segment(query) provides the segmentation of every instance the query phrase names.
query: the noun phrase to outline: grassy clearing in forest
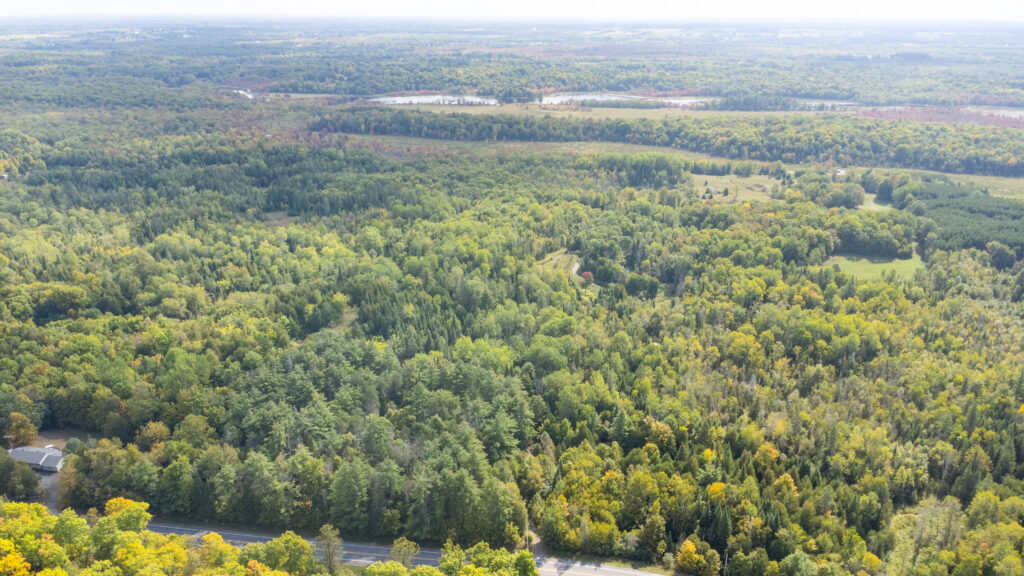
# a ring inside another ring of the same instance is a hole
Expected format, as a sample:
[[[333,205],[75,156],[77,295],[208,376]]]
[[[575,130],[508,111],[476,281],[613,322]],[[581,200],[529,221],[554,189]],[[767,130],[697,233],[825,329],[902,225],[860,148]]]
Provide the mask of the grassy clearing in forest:
[[[644,108],[588,107],[531,103],[529,104],[506,104],[494,106],[457,106],[436,104],[430,105],[396,104],[389,107],[401,109],[418,110],[439,113],[498,114],[522,116],[531,116],[572,117],[594,119],[651,119],[658,120],[683,116],[694,117],[726,116],[735,117],[773,117],[822,114],[821,112],[803,111],[735,111],[701,110],[685,107]]]
[[[43,447],[51,445],[59,449],[64,449],[68,441],[72,438],[76,438],[85,441],[90,435],[84,431],[76,429],[48,429],[48,430],[39,430],[37,439],[30,445],[36,447]]]
[[[600,287],[594,283],[585,286],[583,280],[579,274],[579,269],[582,263],[582,259],[577,255],[568,253],[564,248],[546,255],[538,264],[541,268],[548,270],[560,270],[568,277],[570,281],[584,287],[585,291],[595,295],[600,291]]]
[[[511,153],[554,154],[629,154],[652,153],[688,158],[695,160],[708,159],[723,162],[736,162],[733,160],[690,151],[664,147],[620,143],[598,142],[543,142],[507,141],[465,141],[445,140],[399,136],[361,135],[347,134],[347,138],[350,145],[361,148],[382,147],[392,152],[413,154],[425,151],[445,151],[468,152],[483,154]]]
[[[1012,198],[1024,201],[1024,178],[963,174],[946,173],[933,171],[908,169],[859,167],[851,167],[847,169],[854,171],[858,174],[871,170],[876,176],[887,177],[894,174],[908,173],[918,177],[943,177],[953,181],[973,186],[982,189],[987,189],[992,196]],[[869,204],[866,200],[864,208],[870,209]]]
[[[751,201],[763,202],[771,200],[770,194],[773,187],[779,183],[768,176],[756,174],[746,177],[733,174],[721,176],[716,176],[693,174],[694,188],[698,194],[704,193],[709,187],[714,193],[714,200],[721,203],[736,204]],[[730,191],[728,197],[722,194],[726,188]]]
[[[960,181],[971,184],[983,189],[987,189],[991,195],[1024,200],[1024,178],[1016,178],[992,176],[968,175],[951,175],[950,178],[955,181]]]
[[[894,209],[890,204],[880,204],[876,202],[876,196],[872,194],[866,194],[864,202],[859,208],[863,210],[874,211],[886,211]]]
[[[496,154],[534,153],[553,154],[660,154],[696,160],[711,160],[723,163],[734,163],[738,160],[668,147],[604,142],[541,142],[457,141],[399,136],[357,135],[346,135],[349,144],[359,148],[376,149],[401,156],[448,151],[463,153]],[[919,176],[941,176],[989,190],[990,195],[1024,200],[1024,178],[953,174],[919,170],[908,170],[854,166],[846,169],[861,174],[870,170],[881,176],[897,173],[910,173]],[[704,192],[703,181],[708,180],[711,187],[720,192],[727,186],[732,193],[735,187],[747,194],[740,197],[740,202],[750,200],[761,201],[768,200],[771,186],[766,191],[760,187],[770,180],[766,176],[754,175],[746,179],[735,175],[720,176],[707,176],[694,174],[694,186],[698,193]],[[861,209],[878,211],[892,209],[890,205],[876,203],[872,194],[868,195]],[[810,167],[806,165],[785,164],[786,169],[805,170]],[[464,107],[474,110],[493,107]],[[721,184],[716,186],[711,185],[712,178]],[[715,199],[721,201],[726,200],[716,194]],[[762,165],[767,162],[755,162]]]
[[[843,272],[854,276],[862,280],[880,280],[885,272],[892,271],[902,278],[907,279],[912,278],[916,270],[923,269],[925,265],[916,253],[911,259],[894,259],[870,258],[851,256],[834,256],[825,262],[825,266],[837,265]]]

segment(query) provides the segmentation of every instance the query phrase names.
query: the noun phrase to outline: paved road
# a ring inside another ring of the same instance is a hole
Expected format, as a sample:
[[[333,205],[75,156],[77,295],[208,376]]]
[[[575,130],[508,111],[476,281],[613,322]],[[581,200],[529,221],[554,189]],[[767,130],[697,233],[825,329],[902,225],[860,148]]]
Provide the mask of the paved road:
[[[545,576],[657,576],[652,573],[614,565],[555,558],[550,556],[536,555],[535,559],[540,573]],[[149,524],[149,529],[155,532],[188,535],[198,535],[213,531],[217,532],[228,542],[241,546],[251,543],[267,542],[277,536],[248,532],[204,528],[156,521]],[[351,542],[346,540],[344,544],[344,562],[351,565],[366,566],[377,561],[385,561],[390,559],[390,548],[386,546]],[[414,564],[436,565],[441,557],[438,549],[424,549],[415,557]],[[316,539],[308,540],[315,549]]]
[[[58,499],[58,481],[59,477],[58,473],[38,472],[39,482],[44,491],[41,497],[41,501],[51,513],[59,514]]]

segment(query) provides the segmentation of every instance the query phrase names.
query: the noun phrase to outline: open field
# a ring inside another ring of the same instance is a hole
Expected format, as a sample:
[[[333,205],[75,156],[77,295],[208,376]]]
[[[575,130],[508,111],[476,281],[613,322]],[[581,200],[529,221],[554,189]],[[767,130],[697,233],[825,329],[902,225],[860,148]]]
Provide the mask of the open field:
[[[597,142],[584,142],[458,141],[398,136],[360,135],[347,135],[348,141],[356,147],[372,149],[398,155],[408,155],[431,151],[451,151],[463,153],[504,153],[633,154],[646,153],[661,154],[698,160],[712,160],[724,163],[738,162],[738,160],[675,148],[621,143]],[[886,175],[893,173],[910,173],[920,176],[941,176],[989,190],[992,195],[1024,200],[1024,178],[955,174],[918,170],[895,169],[860,166],[851,166],[846,169],[857,174],[872,170],[875,174]],[[868,195],[862,208],[868,210],[888,210],[889,206],[875,203],[873,196]],[[739,178],[732,175],[725,177],[714,177],[694,175],[694,182],[700,192],[703,180],[714,178]],[[808,165],[783,164],[789,170],[806,170]],[[750,178],[754,188],[748,191],[754,194],[759,176],[755,175]],[[734,187],[725,181],[718,190],[728,186],[731,192]],[[753,199],[768,199],[766,193]]]
[[[991,195],[1024,200],[1024,178],[1013,178],[993,176],[965,175],[952,175],[951,179],[976,185],[981,188],[988,190]]]
[[[911,259],[886,259],[845,256],[834,256],[825,262],[825,266],[837,265],[843,272],[850,274],[862,280],[880,280],[885,272],[894,272],[900,277],[906,279],[912,278],[915,272],[925,266],[919,256],[915,254]]]
[[[265,98],[273,100],[315,100],[319,99],[323,100],[330,99],[345,98],[344,95],[333,94],[329,93],[306,93],[290,92],[286,93],[278,92],[266,92],[257,94],[261,98]]]
[[[733,159],[705,154],[700,152],[666,147],[608,142],[582,142],[460,141],[398,136],[350,135],[346,136],[351,146],[398,156],[405,156],[446,151],[462,153],[494,154],[501,153],[584,154],[660,154],[697,160],[712,160],[724,163],[737,162]],[[870,170],[882,175],[907,172],[922,176],[942,176],[987,189],[992,195],[1024,200],[1024,178],[952,174],[919,170],[902,170],[854,166],[847,169],[858,174]],[[728,187],[732,193],[738,190],[741,194],[738,201],[768,201],[771,187],[775,182],[766,176],[754,174],[746,179],[735,175],[711,176],[694,174],[694,185],[698,193],[704,190],[703,181],[718,192]],[[879,211],[893,209],[888,205],[876,203],[873,195],[867,195],[861,209]],[[786,169],[808,169],[806,165],[785,164]],[[715,200],[731,203],[735,201],[715,195]]]
[[[763,112],[701,111],[681,108],[663,109],[580,108],[531,104],[516,104],[496,106],[471,106],[413,105],[391,106],[395,108],[426,111],[443,114],[448,113],[486,114],[497,113],[534,116],[567,117],[585,118],[594,120],[611,119],[638,119],[643,118],[657,120],[674,117],[708,117],[712,116],[737,118],[747,116],[777,117],[788,114],[827,114],[822,112]],[[877,174],[886,175],[896,172],[926,176],[939,175],[986,189],[993,195],[1020,199],[1024,199],[1024,178],[948,173],[917,169],[859,165],[839,165],[856,175],[872,169]],[[486,146],[498,146],[505,150],[514,150],[516,146],[531,150],[559,152],[582,152],[595,143],[519,143],[473,142],[461,148],[449,147],[461,151],[479,149]],[[668,147],[650,146],[638,146],[619,144],[617,149],[608,148],[602,143],[599,148],[588,148],[598,152],[647,152],[669,154],[676,154],[695,159],[713,159],[717,161],[727,162],[740,160],[702,154],[700,150],[680,150]],[[809,164],[783,164],[787,169],[799,171],[809,168]],[[870,202],[865,208],[876,209]]]
[[[399,136],[384,136],[348,135],[348,144],[358,148],[369,149],[400,156],[447,151],[483,154],[516,153],[571,154],[632,154],[647,153],[662,154],[696,160],[706,159],[724,162],[733,162],[727,159],[694,152],[670,148],[619,143],[591,142],[478,142],[439,140]],[[710,187],[715,193],[714,200],[722,203],[735,204],[750,201],[769,201],[772,188],[779,183],[766,175],[756,174],[746,177],[731,174],[722,176],[703,175],[693,174],[694,189],[700,194]],[[728,187],[730,196],[722,196],[721,192]]]
[[[373,149],[394,154],[414,154],[429,151],[449,151],[485,154],[508,153],[579,154],[635,154],[646,153],[661,154],[698,160],[703,159],[715,160],[723,162],[735,162],[731,160],[691,151],[662,147],[621,143],[597,142],[573,142],[467,141],[445,140],[399,136],[359,135],[347,134],[349,144],[359,148]]]
[[[37,447],[43,447],[50,445],[59,449],[64,449],[68,441],[72,438],[78,438],[85,441],[88,435],[85,431],[73,429],[53,429],[49,430],[39,430],[37,440],[30,445]]]
[[[929,177],[940,176],[948,178],[953,181],[975,186],[982,189],[987,189],[991,195],[1024,200],[1024,178],[948,173],[924,170],[911,169],[875,168],[861,166],[847,168],[849,170],[861,173],[870,169],[877,175],[886,176],[893,174],[907,173],[923,177]],[[869,203],[865,202],[866,208]]]
[[[664,108],[633,108],[589,107],[543,104],[505,104],[494,106],[470,106],[397,104],[387,106],[397,109],[427,111],[437,113],[500,114],[532,116],[570,117],[594,119],[651,119],[658,120],[684,116],[697,117],[720,116],[743,117],[775,117],[795,115],[817,115],[823,113],[812,111],[734,111],[700,110],[686,107]]]
[[[871,211],[886,211],[894,209],[890,204],[878,204],[876,201],[876,196],[873,194],[866,194],[864,202],[860,207],[860,209]]]
[[[708,188],[713,189],[715,201],[723,203],[736,204],[751,201],[771,201],[770,194],[773,186],[778,185],[778,181],[773,179],[766,175],[755,174],[748,177],[743,177],[733,174],[721,176],[699,175],[693,174],[694,186],[699,195]],[[729,189],[729,195],[725,197],[721,194],[725,189]]]

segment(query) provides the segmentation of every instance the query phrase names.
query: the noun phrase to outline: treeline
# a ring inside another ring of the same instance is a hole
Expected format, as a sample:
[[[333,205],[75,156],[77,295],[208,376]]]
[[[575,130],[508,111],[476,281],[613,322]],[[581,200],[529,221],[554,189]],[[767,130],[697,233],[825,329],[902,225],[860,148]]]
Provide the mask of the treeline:
[[[508,354],[464,341],[458,345],[460,361],[418,355],[402,365],[387,347],[371,342],[357,343],[327,331],[284,354],[249,351],[243,360],[240,379],[224,387],[193,383],[186,395],[199,394],[208,408],[185,416],[172,430],[160,420],[145,423],[128,446],[104,440],[93,448],[74,444],[61,490],[63,504],[85,509],[118,495],[149,499],[163,513],[238,524],[313,529],[330,522],[346,535],[392,537],[402,534],[439,543],[450,537],[465,543],[485,541],[513,547],[521,544],[527,521],[525,507],[507,461],[529,437],[533,416],[528,398],[518,381],[492,371],[497,367],[471,360],[473,353]],[[106,436],[128,436],[134,427],[129,414],[113,406],[115,411],[107,419]],[[166,353],[180,363],[177,373],[192,379],[191,366],[203,360],[174,347]],[[164,394],[174,371],[159,377],[158,395]],[[154,399],[149,414],[172,408]],[[207,369],[224,370],[205,361]],[[136,399],[131,410],[143,409]]]
[[[1020,255],[1024,255],[1024,229],[1020,225],[1024,218],[1024,204],[1018,200],[990,195],[987,190],[981,190],[974,186],[955,183],[946,178],[929,177],[921,179],[902,176],[882,188],[879,199],[891,201],[894,207],[925,215],[936,222],[937,228],[928,244],[935,249],[956,250],[964,248],[986,249],[989,243],[994,241],[1010,246]]]
[[[119,574],[128,575],[181,573],[187,571],[198,574],[222,574],[232,576],[308,576],[331,573],[316,557],[310,543],[290,532],[264,544],[251,544],[241,550],[225,542],[219,534],[207,533],[196,543],[187,536],[160,534],[146,530],[151,517],[147,504],[115,497],[104,504],[105,514],[101,516],[94,509],[84,518],[68,510],[53,516],[40,504],[0,503],[0,549],[3,572],[11,576],[26,576],[37,574],[49,576]]]
[[[310,122],[309,128],[314,131],[407,136],[466,141],[586,141],[619,142],[676,148],[741,160],[851,164],[924,169],[944,172],[1024,176],[1024,145],[1015,130],[989,127],[928,125],[892,122],[854,117],[830,115],[811,117],[757,118],[685,117],[660,120],[604,120],[489,114],[440,114],[384,108],[354,108],[321,116]]]
[[[72,574],[95,576],[114,574],[129,576],[148,574],[188,574],[238,576],[346,576],[355,573],[343,566],[344,544],[330,525],[322,527],[315,549],[309,542],[290,531],[268,542],[249,544],[240,549],[226,542],[220,534],[208,531],[199,537],[157,533],[147,529],[151,517],[148,504],[115,497],[105,503],[103,516],[92,508],[84,518],[69,510],[52,516],[39,504],[0,503],[0,567],[7,576],[65,576]],[[449,542],[443,549],[438,567],[420,565],[412,569],[410,553],[419,547],[409,542],[396,541],[391,556],[400,560],[377,562],[366,568],[366,573],[373,576],[405,576],[411,572],[421,576],[459,576],[478,575],[537,576],[538,571],[529,551],[513,553],[481,544],[465,550]]]
[[[779,96],[760,94],[737,95],[709,101],[700,105],[699,109],[712,110],[745,111],[782,111],[797,110],[803,108],[798,101],[792,98]]]

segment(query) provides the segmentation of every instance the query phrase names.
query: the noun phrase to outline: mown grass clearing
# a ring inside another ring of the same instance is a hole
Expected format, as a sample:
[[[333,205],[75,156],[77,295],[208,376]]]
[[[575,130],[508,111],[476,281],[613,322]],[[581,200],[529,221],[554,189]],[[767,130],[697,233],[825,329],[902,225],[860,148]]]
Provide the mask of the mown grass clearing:
[[[760,175],[756,174],[745,177],[733,174],[721,176],[714,176],[693,174],[694,188],[699,195],[705,193],[709,188],[713,193],[713,198],[716,202],[735,204],[751,201],[763,202],[771,200],[770,194],[773,188],[779,182],[766,175]],[[725,190],[729,191],[728,196],[724,195]]]
[[[870,258],[851,256],[834,256],[825,262],[825,266],[838,266],[843,272],[864,280],[880,280],[886,272],[894,272],[897,276],[907,279],[912,277],[917,270],[923,269],[925,264],[916,253],[911,259],[892,259]]]
[[[40,430],[36,440],[29,445],[36,447],[43,447],[51,445],[59,449],[64,449],[68,441],[72,438],[76,438],[85,441],[90,435],[84,431],[77,429],[67,428],[69,429],[54,429]]]
[[[892,206],[888,204],[880,204],[876,202],[876,196],[872,194],[866,194],[864,202],[859,208],[864,210],[873,211],[884,211],[893,210]]]

